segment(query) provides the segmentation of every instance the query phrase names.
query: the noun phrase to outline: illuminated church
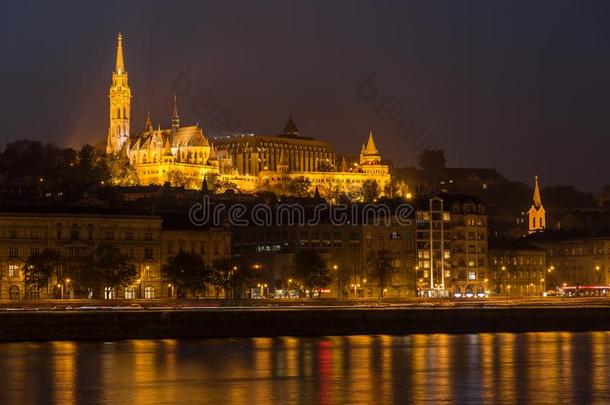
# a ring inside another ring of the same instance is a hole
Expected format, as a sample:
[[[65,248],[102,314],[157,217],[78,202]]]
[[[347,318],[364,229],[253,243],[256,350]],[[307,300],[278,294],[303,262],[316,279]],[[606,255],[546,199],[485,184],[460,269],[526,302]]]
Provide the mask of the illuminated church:
[[[244,192],[268,191],[285,192],[288,185],[295,181],[306,181],[310,192],[317,188],[320,193],[347,193],[360,188],[368,180],[377,181],[381,194],[391,179],[388,165],[383,164],[371,132],[366,143],[362,145],[359,159],[337,156],[329,142],[302,136],[293,120],[289,119],[281,133],[269,135],[257,135],[251,134],[209,139],[198,125],[181,126],[176,97],[174,101],[170,128],[155,127],[149,111],[143,132],[130,133],[130,114],[131,92],[124,60],[122,37],[119,33],[116,57],[116,63],[109,92],[110,122],[107,139],[107,154],[122,155],[136,171],[139,184],[144,185],[171,183],[173,185],[199,189],[204,178],[214,179],[217,184],[224,184]]]

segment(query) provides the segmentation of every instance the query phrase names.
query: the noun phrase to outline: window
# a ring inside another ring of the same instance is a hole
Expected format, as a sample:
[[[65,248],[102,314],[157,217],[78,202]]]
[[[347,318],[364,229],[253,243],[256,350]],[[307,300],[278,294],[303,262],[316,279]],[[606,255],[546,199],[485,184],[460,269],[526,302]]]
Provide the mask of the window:
[[[153,240],[153,236],[152,232],[145,232],[144,239],[147,241],[151,241]]]
[[[126,288],[125,289],[125,299],[135,299],[136,297],[136,288],[132,287],[128,287]]]
[[[79,233],[78,229],[71,229],[70,234],[70,239],[73,240],[78,240],[79,238]]]
[[[129,247],[128,250],[128,257],[129,259],[133,259],[135,256],[135,249],[133,247]]]
[[[40,288],[37,286],[31,286],[29,289],[29,298],[32,299],[40,299]]]
[[[106,286],[104,290],[104,299],[115,299],[116,297],[116,295],[113,287]]]
[[[152,276],[152,274],[150,266],[145,266],[145,277],[147,278],[151,278]]]
[[[9,299],[13,300],[17,300],[20,299],[20,290],[19,286],[15,285],[12,285],[9,289]]]
[[[114,236],[112,231],[106,231],[105,234],[105,239],[108,240],[113,240],[113,236]]]
[[[18,247],[14,247],[13,245],[13,247],[9,247],[9,257],[14,258],[20,257],[19,256]]]
[[[39,239],[40,235],[39,236],[39,231],[37,230],[32,230],[30,234],[32,240],[33,239]]]
[[[130,241],[132,241],[134,239],[133,234],[133,232],[131,231],[127,231],[125,235],[125,240]]]
[[[8,276],[9,278],[13,278],[17,276],[19,271],[19,266],[15,264],[9,264],[8,267]]]
[[[468,280],[476,280],[476,272],[472,271],[468,272]]]
[[[62,231],[61,229],[57,229],[56,232],[56,238],[57,240],[61,240],[62,238]]]
[[[146,286],[145,289],[144,294],[144,298],[147,299],[154,299],[155,297],[154,288],[151,286]]]
[[[33,246],[32,248],[31,246],[30,253],[31,255],[38,254],[40,252],[40,248],[37,246]]]
[[[17,239],[18,237],[18,232],[15,230],[11,230],[9,234],[10,239]]]
[[[90,224],[88,226],[88,240],[93,240],[93,226],[94,225]]]
[[[153,249],[151,248],[145,248],[144,253],[144,258],[147,260],[152,260],[153,258]]]

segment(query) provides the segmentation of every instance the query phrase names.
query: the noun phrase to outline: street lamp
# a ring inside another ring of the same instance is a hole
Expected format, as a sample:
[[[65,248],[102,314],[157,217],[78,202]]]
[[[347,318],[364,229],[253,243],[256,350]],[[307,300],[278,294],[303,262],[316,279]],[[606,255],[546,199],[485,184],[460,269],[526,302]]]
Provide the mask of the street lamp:
[[[172,299],[173,297],[173,286],[170,282],[168,285],[169,291],[169,298]]]
[[[139,277],[136,281],[136,282],[138,286],[138,297],[139,299],[143,298],[141,296],[141,280]]]
[[[66,292],[69,292],[70,291],[69,284],[71,283],[71,279],[70,278],[66,278],[65,280],[66,288]]]

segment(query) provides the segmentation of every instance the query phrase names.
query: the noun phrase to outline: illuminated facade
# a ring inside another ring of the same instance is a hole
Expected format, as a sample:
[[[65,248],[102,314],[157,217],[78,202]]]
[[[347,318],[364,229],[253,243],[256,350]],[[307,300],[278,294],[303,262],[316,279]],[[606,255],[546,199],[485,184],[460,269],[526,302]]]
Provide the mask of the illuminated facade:
[[[161,276],[161,268],[173,256],[182,251],[200,255],[207,265],[212,265],[214,260],[230,257],[230,231],[222,227],[196,227],[189,221],[187,213],[163,213],[159,215],[139,214],[124,214],[119,211],[102,211],[84,209],[80,212],[63,213],[43,208],[27,212],[5,212],[0,214],[0,300],[10,299],[83,298],[87,296],[86,292],[74,287],[75,278],[86,278],[87,267],[85,259],[95,248],[102,244],[114,245],[129,258],[128,262],[136,267],[137,279],[118,291],[111,287],[95,292],[95,296],[102,298],[149,299],[175,297],[177,292]],[[48,297],[46,288],[25,285],[23,266],[29,256],[50,248],[60,254],[61,262],[50,284]]]
[[[322,195],[328,196],[356,191],[368,180],[376,181],[382,194],[390,179],[389,167],[382,162],[371,132],[366,144],[362,146],[359,160],[350,162],[345,157],[339,158],[328,142],[300,136],[299,130],[290,118],[281,134],[273,135],[243,135],[209,140],[199,126],[181,126],[175,96],[171,128],[163,129],[159,126],[155,127],[149,112],[144,131],[133,134],[129,133],[131,92],[128,83],[124,60],[122,38],[119,33],[115,68],[109,93],[110,105],[110,122],[107,143],[107,153],[124,155],[137,173],[139,184],[144,185],[171,183],[173,185],[199,189],[205,176],[244,192],[266,191],[288,192],[290,183],[304,179],[308,184],[308,192],[312,192],[317,188]]]
[[[461,194],[442,193],[437,196],[421,203],[421,208],[416,211],[416,275],[420,295],[447,295],[470,296],[487,293],[489,284],[487,258],[487,217],[484,204],[476,198]]]

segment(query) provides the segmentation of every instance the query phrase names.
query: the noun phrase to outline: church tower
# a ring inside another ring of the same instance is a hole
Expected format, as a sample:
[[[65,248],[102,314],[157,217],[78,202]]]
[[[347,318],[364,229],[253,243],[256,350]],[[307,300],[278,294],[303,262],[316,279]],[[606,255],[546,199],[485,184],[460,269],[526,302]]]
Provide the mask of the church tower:
[[[119,153],[129,136],[129,125],[131,92],[128,83],[128,76],[125,67],[123,53],[122,35],[119,32],[116,56],[116,65],[112,75],[112,84],[109,90],[109,121],[110,121],[107,140],[107,146],[106,151],[108,154]]]
[[[537,232],[543,231],[546,227],[545,216],[545,210],[542,204],[538,181],[538,176],[535,176],[535,181],[532,205],[528,212],[529,219],[529,223],[528,232],[530,234]]]

